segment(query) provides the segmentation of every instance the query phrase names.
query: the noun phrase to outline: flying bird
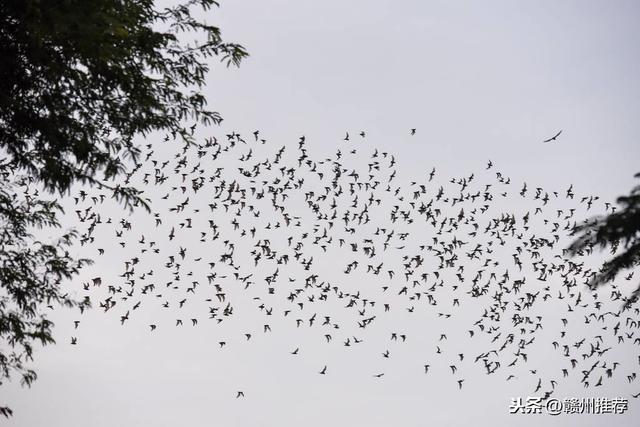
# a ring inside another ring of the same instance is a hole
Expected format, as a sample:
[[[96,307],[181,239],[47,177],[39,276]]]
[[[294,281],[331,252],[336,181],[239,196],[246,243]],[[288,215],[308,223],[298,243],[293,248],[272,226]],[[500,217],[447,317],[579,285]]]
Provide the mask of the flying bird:
[[[545,143],[552,141],[555,141],[557,138],[562,132],[562,130],[560,130],[552,137],[543,141]]]

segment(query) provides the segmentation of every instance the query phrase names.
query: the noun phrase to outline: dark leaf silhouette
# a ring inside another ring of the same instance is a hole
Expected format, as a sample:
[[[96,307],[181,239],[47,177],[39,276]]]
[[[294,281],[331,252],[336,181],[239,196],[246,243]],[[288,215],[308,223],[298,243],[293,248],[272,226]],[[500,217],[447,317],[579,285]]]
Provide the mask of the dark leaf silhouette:
[[[594,288],[614,280],[620,272],[638,266],[640,262],[640,184],[632,189],[629,195],[620,197],[616,200],[621,207],[610,214],[592,219],[574,228],[573,234],[578,236],[569,248],[569,252],[573,255],[590,252],[597,247],[602,249],[609,248],[613,257],[604,263],[598,273],[590,278],[589,285]],[[640,284],[635,291],[633,296],[637,296],[640,291]],[[640,179],[640,173],[634,176]]]

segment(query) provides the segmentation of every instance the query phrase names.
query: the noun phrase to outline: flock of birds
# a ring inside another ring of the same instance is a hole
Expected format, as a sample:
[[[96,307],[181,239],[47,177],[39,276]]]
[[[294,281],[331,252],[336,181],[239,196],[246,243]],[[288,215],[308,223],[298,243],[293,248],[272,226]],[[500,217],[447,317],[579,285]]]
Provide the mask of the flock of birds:
[[[275,147],[257,131],[247,137],[235,132],[176,149],[175,143],[148,145],[121,185],[136,185],[150,201],[152,212],[129,215],[119,210],[106,189],[79,190],[72,202],[81,228],[81,244],[122,264],[117,274],[102,274],[83,283],[88,297],[105,312],[115,313],[122,325],[131,323],[142,308],[150,305],[169,313],[147,327],[153,334],[158,328],[196,326],[206,321],[223,329],[240,297],[254,307],[260,320],[235,338],[219,339],[219,349],[238,341],[250,341],[255,334],[269,334],[275,324],[305,329],[324,344],[349,349],[363,344],[374,331],[389,330],[388,344],[371,357],[388,359],[414,338],[402,330],[392,315],[433,317],[436,321],[425,326],[435,339],[416,372],[428,376],[436,369],[450,371],[454,387],[463,388],[462,368],[474,367],[487,374],[530,381],[534,393],[550,397],[562,379],[576,378],[584,387],[599,387],[613,379],[635,385],[640,356],[628,357],[640,344],[640,309],[623,286],[611,285],[593,291],[585,286],[598,269],[587,260],[596,247],[571,258],[565,248],[574,226],[600,207],[610,213],[616,208],[593,195],[576,195],[572,185],[557,191],[512,182],[489,161],[480,172],[442,180],[434,167],[414,181],[402,182],[394,154],[360,146],[347,134],[335,155],[320,159],[309,154],[305,135],[290,145]],[[294,343],[285,353],[287,358],[300,355],[302,348]],[[545,363],[551,350],[558,359],[557,367]],[[324,363],[316,372],[327,376],[332,369]],[[385,376],[384,369],[371,375],[378,380]],[[366,140],[365,132],[358,133],[360,142]],[[470,345],[451,345],[456,340]]]

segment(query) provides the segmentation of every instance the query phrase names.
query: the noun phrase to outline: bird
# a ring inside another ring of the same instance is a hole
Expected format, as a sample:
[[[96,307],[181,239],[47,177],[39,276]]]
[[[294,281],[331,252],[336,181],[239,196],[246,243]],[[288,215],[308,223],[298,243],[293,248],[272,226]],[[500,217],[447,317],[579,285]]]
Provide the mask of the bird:
[[[552,141],[555,141],[557,138],[562,132],[562,130],[560,130],[552,137],[543,141],[545,143]]]

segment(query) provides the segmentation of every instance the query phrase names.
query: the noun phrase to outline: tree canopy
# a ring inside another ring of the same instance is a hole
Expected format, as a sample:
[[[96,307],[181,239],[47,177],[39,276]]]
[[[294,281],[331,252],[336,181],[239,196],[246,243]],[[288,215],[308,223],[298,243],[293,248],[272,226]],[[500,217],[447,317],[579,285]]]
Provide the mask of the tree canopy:
[[[61,227],[57,217],[62,211],[61,204],[53,198],[42,197],[46,193],[64,195],[76,184],[110,188],[116,198],[130,210],[141,202],[147,206],[138,189],[109,185],[109,180],[126,172],[129,165],[138,163],[139,151],[135,139],[157,132],[191,143],[195,124],[219,124],[222,116],[208,108],[202,91],[212,58],[219,58],[224,64],[238,66],[247,53],[241,45],[223,41],[219,28],[198,18],[219,4],[214,0],[178,0],[172,7],[160,8],[151,0],[3,0],[0,4],[0,170],[0,384],[17,372],[27,386],[37,377],[26,365],[32,358],[34,343],[52,344],[52,324],[43,310],[46,306],[88,307],[88,300],[76,301],[62,292],[62,281],[73,277],[91,260],[71,258],[68,251],[77,236],[73,230],[64,232],[53,242],[40,240],[39,228],[55,229]],[[0,415],[11,416],[11,408],[0,407]]]
[[[240,45],[223,41],[219,28],[194,17],[194,8],[199,7],[206,11],[219,4],[214,0],[187,0],[169,8],[157,9],[153,0],[9,0],[0,3],[0,53],[3,59],[0,63],[0,146],[18,167],[27,171],[48,189],[65,193],[74,182],[96,184],[122,173],[124,169],[123,158],[137,159],[139,152],[133,141],[134,137],[160,130],[189,139],[189,129],[184,125],[187,120],[205,123],[217,123],[222,119],[218,113],[207,109],[207,101],[201,90],[209,70],[208,57],[218,57],[228,65],[238,65],[247,54]],[[132,194],[119,190],[118,195],[127,204]]]

